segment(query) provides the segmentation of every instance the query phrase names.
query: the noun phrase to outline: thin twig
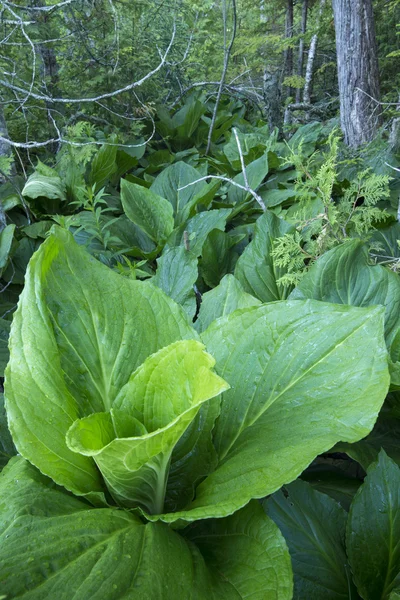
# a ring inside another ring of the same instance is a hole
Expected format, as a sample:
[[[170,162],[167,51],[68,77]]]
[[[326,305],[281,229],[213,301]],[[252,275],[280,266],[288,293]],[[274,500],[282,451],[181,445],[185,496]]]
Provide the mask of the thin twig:
[[[179,188],[178,187],[178,191],[181,191],[191,186],[203,181],[207,181],[209,179],[214,179],[223,181],[229,183],[234,186],[245,191],[253,196],[253,197],[265,212],[266,208],[262,199],[255,191],[248,187],[241,185],[229,178],[222,176],[211,175],[207,175]]]
[[[224,85],[229,62],[231,52],[236,34],[236,0],[232,0],[233,20],[233,24],[231,40],[227,49],[226,45],[227,15],[226,0],[224,0],[223,8],[224,10],[223,16],[224,22],[224,64],[219,87],[213,113],[208,136],[207,148],[205,154],[208,155],[211,145],[213,131],[217,117],[217,113]]]
[[[176,30],[176,25],[174,24],[172,36],[169,44],[159,64],[153,70],[149,72],[139,80],[131,83],[124,87],[95,97],[87,98],[54,98],[50,96],[38,94],[11,84],[4,80],[0,80],[0,84],[8,89],[25,94],[38,100],[42,100],[51,103],[62,103],[66,104],[73,103],[86,103],[97,102],[107,98],[111,98],[141,86],[146,81],[159,71],[163,67],[166,62],[166,59],[172,47],[175,38]]]

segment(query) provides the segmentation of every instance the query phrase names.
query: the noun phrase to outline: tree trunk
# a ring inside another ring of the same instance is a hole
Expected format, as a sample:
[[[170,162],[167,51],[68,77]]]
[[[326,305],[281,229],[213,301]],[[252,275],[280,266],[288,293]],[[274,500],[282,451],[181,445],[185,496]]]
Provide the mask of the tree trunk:
[[[375,36],[372,0],[333,0],[333,5],[335,26],[340,103],[341,125],[346,144],[354,148],[371,141],[374,137],[381,123],[379,75],[376,41]]]
[[[304,90],[303,97],[303,102],[306,104],[310,104],[311,102],[312,80],[314,65],[315,58],[318,40],[318,31],[322,15],[326,2],[326,0],[320,0],[320,4],[319,13],[317,21],[317,31],[312,37],[309,49],[306,69]]]
[[[304,53],[304,36],[306,32],[307,26],[308,2],[308,0],[303,0],[302,5],[301,31],[302,38],[300,38],[299,45],[298,57],[297,74],[299,77],[303,77]],[[299,103],[301,99],[301,88],[296,89],[296,103]]]
[[[287,0],[286,20],[285,29],[285,38],[288,40],[293,37],[294,17],[293,10],[293,0]],[[285,75],[290,78],[293,74],[293,50],[291,47],[287,47],[285,51]],[[288,95],[293,97],[294,93],[293,88],[289,86],[288,89]]]
[[[281,108],[282,104],[281,99],[281,77],[278,71],[271,73],[266,69],[264,70],[263,85],[263,95],[265,106],[265,113],[271,133],[277,126],[280,130],[282,126],[282,117]]]

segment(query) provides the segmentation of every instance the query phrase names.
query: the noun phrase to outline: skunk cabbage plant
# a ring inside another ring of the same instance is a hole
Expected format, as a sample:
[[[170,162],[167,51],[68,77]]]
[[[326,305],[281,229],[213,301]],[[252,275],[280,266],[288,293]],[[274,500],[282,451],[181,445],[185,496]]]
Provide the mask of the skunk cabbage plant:
[[[212,322],[200,336],[180,306],[151,283],[125,279],[95,260],[77,245],[69,233],[57,227],[29,262],[25,285],[11,329],[10,360],[6,370],[5,396],[9,428],[18,453],[2,471],[0,510],[0,590],[7,598],[77,600],[159,599],[234,600],[242,598],[288,600],[293,596],[290,556],[281,533],[257,501],[297,478],[316,456],[340,442],[355,442],[366,436],[373,427],[389,386],[388,360],[384,337],[384,310],[378,307],[358,308],[305,300],[281,301],[239,309]]]

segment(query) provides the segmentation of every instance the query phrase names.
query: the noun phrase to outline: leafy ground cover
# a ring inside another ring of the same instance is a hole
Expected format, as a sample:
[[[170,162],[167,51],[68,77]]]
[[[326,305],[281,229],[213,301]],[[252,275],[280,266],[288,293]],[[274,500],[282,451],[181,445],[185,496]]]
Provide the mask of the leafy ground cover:
[[[40,161],[24,185],[5,184],[0,191],[7,222],[0,235],[1,299],[1,368],[5,378],[0,417],[0,583],[4,598],[118,600],[124,598],[159,599],[391,599],[400,595],[399,513],[399,462],[400,318],[398,181],[386,173],[379,143],[350,160],[342,148],[333,122],[306,124],[285,144],[264,123],[250,124],[239,104],[222,105],[209,155],[202,145],[211,120],[206,108],[195,95],[172,115],[161,113],[156,120],[157,135],[150,144],[128,148],[110,136],[96,152],[62,150],[51,167]],[[102,140],[103,133],[80,123],[70,135]]]

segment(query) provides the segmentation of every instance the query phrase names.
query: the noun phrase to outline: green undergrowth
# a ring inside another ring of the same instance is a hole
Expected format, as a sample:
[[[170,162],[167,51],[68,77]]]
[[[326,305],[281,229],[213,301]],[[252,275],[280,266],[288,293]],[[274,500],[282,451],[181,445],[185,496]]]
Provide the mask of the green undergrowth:
[[[120,139],[81,122],[69,132],[72,140],[105,142],[101,145],[64,146],[55,157],[41,156],[26,180],[16,175],[0,188],[5,221],[0,236],[1,295],[0,366],[5,379],[0,408],[0,589],[5,598],[118,600],[123,598],[158,599],[338,599],[393,600],[400,594],[400,555],[398,551],[400,435],[400,317],[398,181],[384,164],[399,165],[395,154],[383,158],[381,141],[350,158],[343,149],[334,123],[309,123],[284,142],[262,122],[250,124],[240,103],[222,103],[208,155],[203,144],[210,124],[210,106],[195,95],[171,114],[162,109],[155,117],[156,135],[149,141]]]

